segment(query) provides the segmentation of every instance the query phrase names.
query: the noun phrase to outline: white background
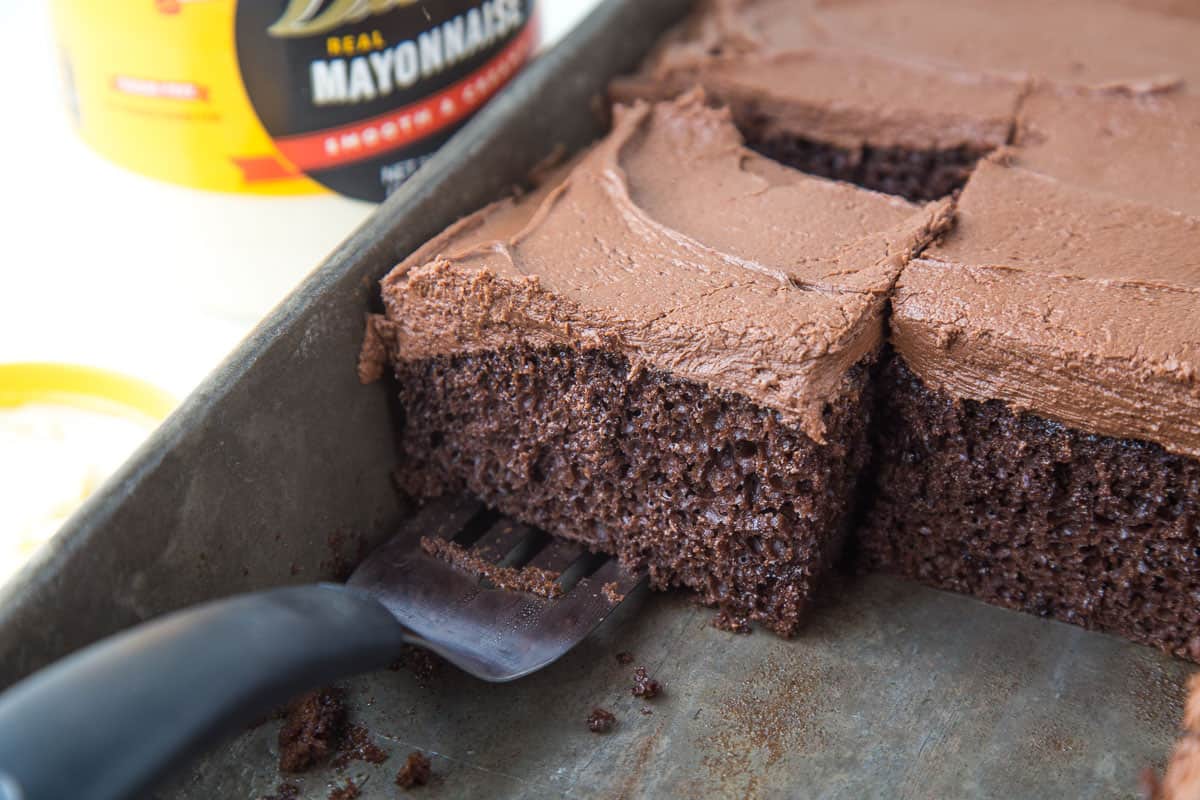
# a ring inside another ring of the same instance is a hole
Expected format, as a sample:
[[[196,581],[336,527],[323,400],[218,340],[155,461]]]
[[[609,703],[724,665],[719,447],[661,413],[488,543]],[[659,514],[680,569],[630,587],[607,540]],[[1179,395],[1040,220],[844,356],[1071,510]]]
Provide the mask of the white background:
[[[45,4],[34,0],[0,0],[0,26],[7,43],[0,51],[0,75],[5,76],[0,127],[0,362],[43,360],[76,362],[118,370],[154,382],[181,398],[195,386],[260,318],[372,209],[371,205],[330,197],[269,199],[193,191],[144,178],[105,161],[75,137],[60,102],[52,34]],[[600,0],[539,0],[545,43],[555,41]],[[112,0],[116,4],[151,0]]]

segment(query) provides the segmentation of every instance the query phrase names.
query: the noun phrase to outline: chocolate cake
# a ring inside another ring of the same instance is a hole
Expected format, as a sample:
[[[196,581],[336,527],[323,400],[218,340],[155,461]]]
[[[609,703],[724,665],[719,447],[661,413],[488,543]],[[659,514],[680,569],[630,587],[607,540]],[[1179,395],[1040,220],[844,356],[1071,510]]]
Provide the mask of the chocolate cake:
[[[818,20],[792,2],[717,3],[665,38],[639,74],[614,81],[611,94],[618,103],[640,98],[666,99],[701,85],[713,103],[729,106],[750,147],[803,171],[920,201],[940,198],[963,186],[977,158],[1008,142],[1024,81],[943,69],[893,55],[900,51],[858,52],[823,35]]]
[[[371,322],[397,378],[405,415],[399,483],[414,495],[467,490],[516,519],[619,556],[625,566],[648,569],[653,586],[689,586],[738,625],[755,619],[784,634],[792,633],[822,574],[838,552],[866,448],[871,409],[870,373],[882,344],[886,296],[906,260],[947,224],[948,203],[924,207],[795,172],[746,149],[727,114],[690,95],[676,102],[618,109],[613,134],[529,197],[498,203],[460,222],[396,268],[381,284],[387,314]]]
[[[1200,13],[1174,0],[963,0],[710,0],[657,47],[639,72],[612,85],[618,107],[612,134],[525,197],[503,201],[465,219],[402,263],[382,282],[386,313],[370,322],[361,373],[369,378],[389,363],[405,410],[399,483],[414,495],[467,490],[522,521],[618,555],[626,566],[648,569],[654,586],[690,586],[736,630],[752,619],[789,635],[851,528],[858,562],[1009,607],[1113,632],[1200,660],[1200,256]]]
[[[395,780],[396,785],[405,790],[427,785],[432,777],[432,764],[428,757],[420,751],[411,751],[407,757],[404,765],[398,773]]]
[[[1200,17],[1165,1],[1075,0],[1049,3],[1038,0],[968,0],[952,3],[933,0],[707,0],[689,20],[667,35],[636,75],[614,81],[612,96],[622,103],[637,97],[665,99],[700,84],[714,102],[730,106],[751,147],[798,169],[918,200],[944,196],[963,187],[976,160],[1012,139],[1022,98],[1038,84],[1140,93],[1200,84],[1200,60],[1195,57],[1195,42],[1200,40]]]
[[[495,564],[473,553],[455,542],[435,537],[422,537],[420,543],[423,551],[448,563],[455,568],[477,575],[499,589],[524,592],[550,599],[560,597],[564,591],[559,581],[560,573],[529,565],[519,568],[508,567]]]
[[[616,719],[615,715],[603,708],[595,707],[590,713],[586,721],[589,730],[594,733],[609,733],[616,723]]]
[[[289,704],[284,721],[278,735],[279,759],[279,770],[284,773],[302,772],[329,757],[335,750],[342,736],[346,722],[346,712],[344,702],[344,691],[337,688],[327,687],[311,691],[295,699]]]
[[[978,166],[958,205],[956,230],[910,263],[898,281],[892,305],[891,339],[896,355],[884,370],[874,509],[858,540],[865,563],[1010,607],[1115,632],[1187,657],[1200,630],[1200,536],[1200,383],[1200,219],[1074,187],[1028,170],[989,161]]]

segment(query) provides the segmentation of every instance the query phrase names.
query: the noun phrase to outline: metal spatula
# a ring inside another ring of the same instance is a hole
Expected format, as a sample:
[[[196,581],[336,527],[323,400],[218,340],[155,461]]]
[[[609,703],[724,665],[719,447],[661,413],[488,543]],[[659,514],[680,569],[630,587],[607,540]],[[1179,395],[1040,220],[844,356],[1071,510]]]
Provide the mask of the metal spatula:
[[[0,800],[113,800],[136,797],[173,764],[222,734],[261,716],[303,690],[393,662],[404,643],[430,648],[469,673],[491,682],[509,681],[538,670],[562,656],[594,629],[642,579],[620,571],[615,561],[496,516],[472,501],[452,500],[429,505],[359,566],[347,584],[321,584],[275,589],[212,602],[160,618],[90,646],[20,682],[0,696]],[[530,565],[557,572],[561,596],[553,599],[490,587],[486,581],[425,553],[417,543],[421,536],[449,539],[491,563],[507,567]]]

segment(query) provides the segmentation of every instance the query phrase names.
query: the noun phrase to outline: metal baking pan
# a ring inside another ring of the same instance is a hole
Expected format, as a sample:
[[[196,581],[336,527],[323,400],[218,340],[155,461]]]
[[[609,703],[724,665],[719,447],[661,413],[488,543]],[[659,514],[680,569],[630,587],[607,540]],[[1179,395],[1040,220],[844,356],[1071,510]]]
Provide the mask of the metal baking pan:
[[[350,712],[393,756],[380,766],[354,762],[344,771],[320,770],[294,779],[305,798],[325,798],[332,783],[351,776],[368,799],[396,797],[394,776],[410,749],[431,753],[437,781],[421,791],[430,797],[963,797],[1130,797],[1143,767],[1161,768],[1176,732],[1188,664],[1119,639],[1007,611],[883,576],[843,578],[798,638],[787,642],[764,632],[739,637],[710,627],[711,614],[681,594],[654,594],[626,604],[572,655],[540,674],[509,685],[486,685],[447,668],[424,682],[403,669],[348,680]],[[360,386],[354,370],[365,310],[377,302],[375,283],[390,267],[451,221],[504,193],[555,147],[577,148],[603,132],[597,103],[609,78],[634,66],[660,32],[686,12],[687,0],[610,0],[561,45],[541,58],[332,254],[187,401],[0,597],[0,686],[110,632],[178,607],[230,593],[326,577],[397,528],[403,512],[388,476],[395,463],[393,404],[384,385]],[[173,799],[256,798],[271,794],[282,779],[276,770],[276,721],[245,732],[179,771],[154,796]],[[667,689],[649,703],[630,696],[631,667],[616,663],[617,651],[630,651]],[[617,714],[617,727],[605,736],[589,733],[584,720],[597,704]]]

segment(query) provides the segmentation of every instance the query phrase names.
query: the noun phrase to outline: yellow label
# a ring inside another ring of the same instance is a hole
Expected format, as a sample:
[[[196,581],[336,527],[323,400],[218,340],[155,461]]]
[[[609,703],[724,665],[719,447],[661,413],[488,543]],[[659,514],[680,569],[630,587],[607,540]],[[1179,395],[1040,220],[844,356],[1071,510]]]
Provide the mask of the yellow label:
[[[533,0],[242,0],[73,0],[52,0],[66,91],[82,137],[105,157],[144,174],[200,189],[279,195],[335,191],[351,197],[379,202],[402,182],[522,68],[536,41]]]
[[[241,81],[234,43],[236,0],[51,0],[68,100],[82,138],[107,158],[140,173],[163,180],[207,190],[277,195],[324,193],[329,191],[311,179],[290,169],[258,119]]]
[[[31,403],[46,403],[68,405],[116,414],[139,415],[158,421],[166,417],[177,404],[175,399],[161,389],[131,377],[97,368],[70,364],[33,362],[35,363],[0,363],[0,408],[13,407]]]

